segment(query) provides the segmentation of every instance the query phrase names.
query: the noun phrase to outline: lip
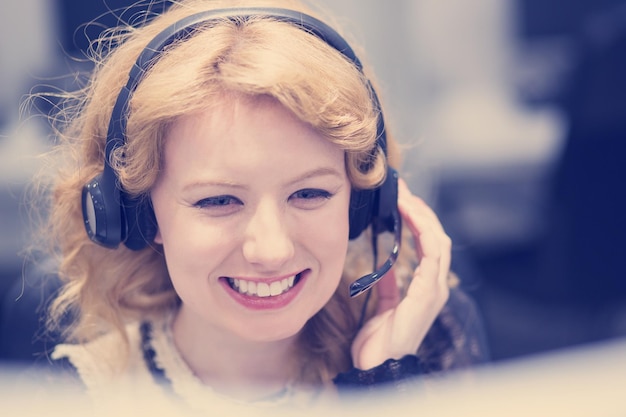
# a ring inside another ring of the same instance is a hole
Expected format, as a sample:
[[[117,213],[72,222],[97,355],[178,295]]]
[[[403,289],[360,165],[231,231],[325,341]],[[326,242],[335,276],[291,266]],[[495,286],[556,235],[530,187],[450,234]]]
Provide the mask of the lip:
[[[238,303],[247,309],[256,310],[273,310],[283,308],[291,303],[297,296],[303,287],[311,270],[307,269],[299,273],[300,277],[297,283],[288,291],[277,296],[259,297],[242,294],[230,287],[226,277],[221,277],[219,281],[229,295]],[[280,278],[274,278],[270,280],[249,280],[260,282],[260,281],[271,282],[283,279],[290,275]]]

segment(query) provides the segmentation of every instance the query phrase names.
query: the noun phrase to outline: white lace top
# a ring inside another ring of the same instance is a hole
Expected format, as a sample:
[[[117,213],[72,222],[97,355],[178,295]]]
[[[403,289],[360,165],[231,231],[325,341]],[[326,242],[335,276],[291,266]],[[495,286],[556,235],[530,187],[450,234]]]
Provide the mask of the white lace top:
[[[111,407],[123,406],[127,408],[127,403],[141,405],[145,402],[154,407],[156,402],[160,411],[165,407],[185,408],[197,411],[215,412],[224,408],[287,406],[294,407],[310,407],[317,399],[319,392],[300,389],[290,386],[270,397],[252,402],[244,402],[226,396],[217,392],[202,382],[185,363],[175,346],[171,333],[169,319],[156,323],[150,323],[150,330],[146,340],[146,329],[139,323],[128,325],[126,329],[129,340],[130,350],[125,366],[119,364],[119,358],[124,356],[125,345],[120,334],[114,333],[108,334],[86,344],[62,344],[57,346],[52,355],[53,359],[67,358],[76,369],[80,378],[86,387],[87,393],[96,404]],[[154,367],[159,371],[155,375]]]

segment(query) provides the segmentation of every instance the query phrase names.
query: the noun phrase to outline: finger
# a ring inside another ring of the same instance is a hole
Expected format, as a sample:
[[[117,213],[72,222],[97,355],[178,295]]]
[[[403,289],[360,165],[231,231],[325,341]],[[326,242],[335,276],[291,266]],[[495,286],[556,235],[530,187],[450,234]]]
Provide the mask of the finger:
[[[410,296],[424,296],[424,291],[435,290],[447,286],[447,281],[451,260],[451,241],[433,210],[420,199],[412,194],[404,182],[399,184],[399,196],[398,201],[399,209],[406,224],[413,235],[417,253],[420,259],[420,264],[415,273],[414,282],[409,288]]]
[[[376,311],[377,315],[396,307],[400,301],[400,295],[393,267],[377,284],[377,291],[378,299]]]
[[[422,255],[419,264],[414,273],[413,279],[407,290],[407,297],[421,300],[437,298],[442,286],[446,285],[445,280],[447,273],[447,257],[445,252],[435,234],[429,231],[420,233],[418,240],[420,249]]]
[[[442,249],[447,253],[451,248],[451,241],[449,237],[446,233],[438,217],[432,209],[420,198],[412,194],[404,181],[400,179],[399,184],[399,209],[404,219],[407,223],[414,237],[419,241],[420,236],[431,231],[435,233]]]
[[[427,250],[429,254],[433,255],[437,248],[437,239],[444,235],[443,229],[437,220],[433,219],[430,215],[425,204],[422,200],[409,193],[404,193],[400,192],[398,200],[398,207],[405,224],[410,231],[414,239],[415,246],[419,253],[420,258],[426,255],[425,251]]]

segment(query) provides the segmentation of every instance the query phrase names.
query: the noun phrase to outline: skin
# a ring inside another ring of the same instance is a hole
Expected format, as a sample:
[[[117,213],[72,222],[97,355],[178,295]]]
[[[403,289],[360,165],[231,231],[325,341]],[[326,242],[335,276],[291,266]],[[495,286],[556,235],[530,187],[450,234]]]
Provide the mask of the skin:
[[[172,282],[183,303],[173,322],[174,339],[182,357],[201,380],[227,393],[254,398],[277,390],[288,381],[298,360],[293,351],[295,338],[308,319],[323,307],[336,289],[343,269],[348,240],[348,211],[350,184],[345,171],[343,152],[271,99],[227,98],[223,106],[178,119],[168,132],[164,154],[164,168],[151,194],[159,229],[155,242],[162,244]],[[376,315],[361,329],[352,346],[353,362],[358,369],[369,369],[391,358],[400,358],[417,350],[429,328],[448,298],[447,278],[450,265],[450,241],[433,211],[400,180],[398,204],[404,224],[413,235],[420,262],[405,298],[400,300],[392,270],[378,285],[380,296]],[[285,302],[274,305],[264,299],[257,305],[258,297],[241,297],[227,282],[226,277],[258,282],[271,282],[302,272],[302,279],[284,295]]]
[[[183,357],[198,376],[208,383],[219,381],[219,386],[239,386],[244,382],[284,385],[293,355],[291,348],[298,333],[307,321],[325,305],[337,288],[342,273],[348,241],[348,212],[350,185],[344,166],[344,153],[275,102],[265,98],[255,100],[231,98],[222,106],[182,118],[173,125],[168,134],[164,151],[164,169],[152,191],[152,200],[159,228],[155,241],[162,244],[170,276],[182,303],[173,325],[175,341]],[[262,284],[281,280],[301,272],[301,280],[284,294],[286,301],[275,305],[267,298],[240,295],[228,285],[226,277]]]

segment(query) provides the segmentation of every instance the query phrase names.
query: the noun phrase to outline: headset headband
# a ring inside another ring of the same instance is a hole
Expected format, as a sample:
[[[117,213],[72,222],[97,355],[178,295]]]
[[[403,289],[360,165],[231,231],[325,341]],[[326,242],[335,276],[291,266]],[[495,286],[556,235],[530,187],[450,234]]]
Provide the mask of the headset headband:
[[[107,134],[106,147],[106,162],[104,171],[112,171],[109,161],[115,149],[124,145],[128,106],[130,99],[146,72],[167,46],[174,42],[191,36],[201,26],[213,21],[221,19],[238,19],[247,20],[253,17],[268,17],[278,21],[290,23],[314,35],[331,46],[352,62],[359,71],[363,71],[362,64],[348,43],[332,28],[320,20],[308,15],[288,9],[251,7],[244,8],[217,9],[197,13],[186,17],[176,22],[168,27],[151,40],[141,53],[129,73],[129,78],[119,95],[114,106]],[[382,114],[378,117],[377,136],[378,144],[386,154],[386,139],[384,121]],[[380,112],[380,104],[374,88],[368,80],[368,87],[376,110]]]

